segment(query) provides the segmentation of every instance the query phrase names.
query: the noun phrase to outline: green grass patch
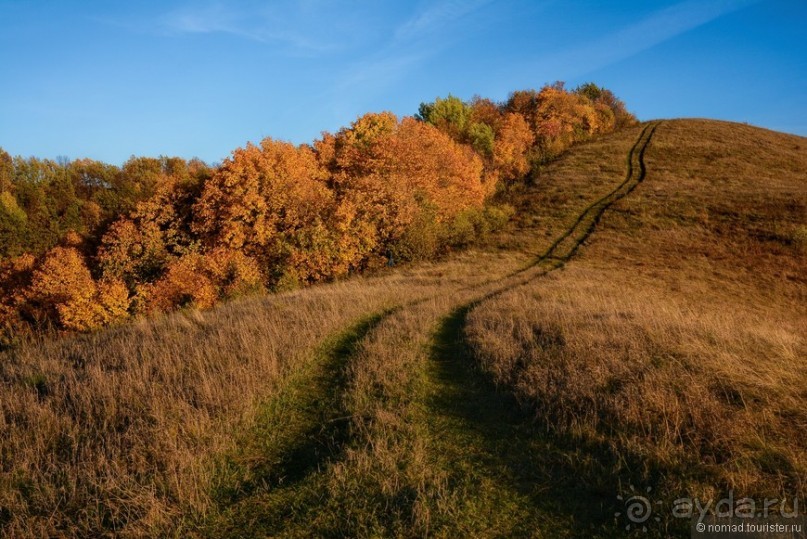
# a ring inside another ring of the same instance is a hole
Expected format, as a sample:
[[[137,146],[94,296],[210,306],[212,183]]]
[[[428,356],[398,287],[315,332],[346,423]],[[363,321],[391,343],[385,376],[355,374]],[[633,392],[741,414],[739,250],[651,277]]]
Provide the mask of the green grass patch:
[[[391,311],[386,311],[365,318],[323,342],[311,359],[291,374],[276,396],[263,405],[255,423],[248,432],[242,433],[237,452],[224,458],[218,469],[214,496],[219,508],[204,526],[203,535],[210,537],[233,537],[274,536],[294,522],[307,519],[309,513],[322,505],[324,492],[322,472],[333,460],[338,459],[350,435],[350,417],[344,406],[343,392],[347,379],[346,368],[361,339]]]

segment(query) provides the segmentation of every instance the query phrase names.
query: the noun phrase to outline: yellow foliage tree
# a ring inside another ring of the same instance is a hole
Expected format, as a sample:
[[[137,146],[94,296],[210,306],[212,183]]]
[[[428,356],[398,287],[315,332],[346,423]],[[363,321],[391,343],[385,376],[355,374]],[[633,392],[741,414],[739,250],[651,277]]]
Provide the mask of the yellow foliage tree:
[[[27,253],[10,259],[0,260],[0,343],[4,343],[20,332],[25,329],[20,314],[26,300],[25,291],[29,287],[36,260],[33,255]]]
[[[83,331],[94,329],[126,316],[129,305],[128,291],[121,281],[106,281],[99,286],[93,279],[80,253],[73,247],[55,247],[46,254],[41,264],[34,272],[26,296],[37,318],[49,321],[59,328],[68,330]]]
[[[107,325],[128,317],[131,301],[126,284],[121,279],[103,279],[97,283],[97,292],[96,294],[97,302],[101,307],[98,320],[98,325]]]
[[[528,123],[522,115],[514,113],[506,113],[499,122],[495,140],[493,157],[494,165],[502,181],[509,182],[523,179],[530,169],[529,152],[534,142],[534,135]]]

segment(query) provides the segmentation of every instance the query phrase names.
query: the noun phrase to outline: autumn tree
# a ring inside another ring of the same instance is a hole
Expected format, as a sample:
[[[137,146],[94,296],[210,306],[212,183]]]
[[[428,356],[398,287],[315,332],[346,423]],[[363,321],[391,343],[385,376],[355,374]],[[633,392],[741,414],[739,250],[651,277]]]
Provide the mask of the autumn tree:
[[[223,299],[230,299],[262,291],[264,278],[259,266],[256,260],[247,256],[240,251],[219,247],[206,254],[204,258],[204,271],[216,287],[218,298]]]
[[[103,275],[109,278],[122,279],[133,291],[137,284],[152,281],[160,276],[168,263],[169,255],[162,237],[158,229],[152,226],[139,227],[139,222],[128,218],[119,220],[112,224],[102,240],[97,259]]]
[[[522,115],[515,113],[505,113],[498,123],[498,130],[493,149],[493,162],[502,182],[511,183],[523,179],[530,170],[530,151],[536,138],[528,123]]]
[[[122,180],[119,184],[126,197],[136,201],[145,200],[152,196],[161,182],[166,176],[163,171],[163,166],[160,159],[149,157],[139,157],[133,156],[124,163],[121,169]]]
[[[79,331],[94,329],[110,323],[126,316],[129,305],[128,291],[123,283],[117,280],[108,280],[96,283],[93,279],[79,251],[71,247],[55,247],[48,252],[39,266],[32,274],[30,287],[26,290],[27,311],[39,322],[49,322],[58,328]]]
[[[462,100],[450,94],[444,99],[437,97],[433,103],[421,103],[418,113],[417,118],[433,125],[456,140],[460,140],[464,138],[470,125],[471,114],[471,110]]]
[[[294,273],[291,277],[305,282],[318,280],[336,271],[332,266],[338,258],[332,245],[336,241],[327,223],[335,213],[333,192],[328,188],[326,171],[321,167],[313,148],[267,139],[258,146],[252,145],[236,150],[209,181],[194,208],[193,228],[208,249],[220,246],[242,252],[260,263],[262,270],[271,281],[276,281],[289,272]],[[319,258],[319,262],[311,262],[311,257]]]
[[[9,191],[2,191],[0,194],[0,259],[7,257],[17,256],[23,253],[25,247],[27,232],[28,219],[27,215],[19,205],[13,194]]]
[[[315,214],[315,206],[328,197],[314,152],[305,147],[298,148],[288,143],[266,139],[258,146],[252,145],[236,150],[207,184],[194,210],[194,230],[203,236],[207,245],[221,245],[253,255],[264,255],[268,245],[285,229],[304,225],[305,220]]]
[[[593,83],[589,82],[578,86],[574,91],[578,94],[583,95],[597,105],[601,105],[611,111],[614,123],[613,128],[619,129],[636,124],[637,120],[635,116],[627,110],[624,102],[616,97],[613,92],[605,88],[600,87]]]
[[[0,147],[0,193],[5,192],[12,192],[13,190],[14,166],[12,157],[4,150]]]
[[[217,301],[269,287],[279,289],[317,282],[372,268],[392,260],[427,259],[453,246],[462,247],[507,220],[512,210],[490,202],[498,186],[510,187],[575,143],[636,121],[612,92],[590,83],[569,92],[560,82],[540,89],[514,92],[504,104],[476,96],[467,103],[452,95],[421,104],[417,116],[400,120],[390,112],[366,114],[334,134],[326,133],[310,145],[295,145],[270,139],[238,149],[216,170],[197,159],[132,157],[119,167],[88,159],[22,159],[0,150],[0,324],[4,328],[43,324],[81,332],[121,319],[131,311],[165,311],[188,305],[207,308]]]
[[[93,200],[101,193],[112,188],[115,184],[120,171],[117,167],[89,159],[76,159],[70,163],[68,171],[74,184],[76,191],[83,200]]]
[[[496,130],[502,115],[502,111],[500,105],[489,99],[478,96],[474,96],[468,105],[470,112],[470,118],[472,123],[481,123],[490,126]]]
[[[539,92],[532,90],[518,91],[511,94],[504,107],[507,112],[519,114],[527,121],[533,133],[535,142],[535,156],[539,162],[545,162],[554,158],[575,143],[587,139],[596,134],[611,131],[615,124],[603,105],[598,107],[588,96],[581,93],[567,91],[562,82],[543,87]]]
[[[477,98],[469,104],[450,94],[444,99],[437,97],[433,103],[421,103],[416,118],[432,125],[458,142],[469,145],[474,148],[481,157],[488,158],[492,156],[494,141],[494,132],[498,116],[491,113],[488,106],[491,102]]]
[[[138,287],[138,309],[143,312],[167,312],[181,307],[210,308],[219,300],[229,299],[262,290],[263,277],[257,263],[242,252],[220,247],[205,255],[190,253],[172,261],[159,279],[152,283],[142,285]]]
[[[30,254],[24,254],[19,256],[0,260],[0,345],[5,345],[26,328],[22,315],[22,307],[25,302],[25,291],[30,285],[32,274],[35,267],[35,257]]]
[[[388,159],[386,166],[390,174],[390,184],[400,185],[402,189],[412,188],[416,196],[424,197],[436,206],[436,220],[445,221],[462,209],[473,206],[481,207],[485,199],[492,191],[493,186],[485,185],[482,180],[482,162],[469,148],[455,142],[437,129],[411,118],[404,118],[387,152]]]
[[[163,275],[153,283],[144,284],[138,287],[137,307],[139,311],[148,313],[165,312],[182,307],[190,306],[202,309],[212,307],[218,298],[217,292],[214,284],[209,277],[203,270],[203,257],[197,253],[190,253],[169,263]]]
[[[198,250],[198,241],[192,229],[193,209],[202,189],[202,181],[183,166],[171,175],[166,175],[161,178],[150,198],[137,203],[129,215],[112,223],[100,241],[97,260],[104,277],[124,280],[132,291],[137,283],[150,282],[160,277],[170,262],[184,254]]]
[[[338,203],[348,205],[367,236],[373,239],[365,245],[371,249],[365,256],[365,261],[386,256],[390,248],[413,235],[407,233],[413,225],[422,228],[424,235],[433,223],[443,226],[458,212],[470,206],[481,206],[494,187],[483,182],[481,160],[470,147],[457,143],[446,133],[431,124],[406,117],[400,122],[390,113],[365,115],[333,137],[328,137],[315,147],[324,159],[332,177]]]

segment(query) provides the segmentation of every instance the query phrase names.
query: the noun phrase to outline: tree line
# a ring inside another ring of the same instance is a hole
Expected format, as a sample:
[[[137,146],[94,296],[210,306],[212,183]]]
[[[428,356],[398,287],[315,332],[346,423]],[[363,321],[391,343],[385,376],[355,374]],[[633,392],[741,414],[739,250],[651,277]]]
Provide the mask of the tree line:
[[[427,259],[468,244],[508,221],[514,209],[496,201],[495,195],[535,177],[542,167],[575,143],[637,122],[611,91],[590,83],[570,91],[558,83],[535,90],[515,91],[502,103],[476,97],[467,102],[451,95],[420,106],[417,115],[400,119],[390,112],[368,113],[335,133],[325,133],[311,144],[295,145],[271,138],[235,150],[220,166],[212,167],[197,159],[133,157],[119,167],[88,159],[70,161],[12,157],[0,148],[0,332],[3,342],[40,327],[85,332],[135,315],[168,311],[189,305],[206,309],[221,300],[263,290],[280,290],[333,279],[403,261]]]

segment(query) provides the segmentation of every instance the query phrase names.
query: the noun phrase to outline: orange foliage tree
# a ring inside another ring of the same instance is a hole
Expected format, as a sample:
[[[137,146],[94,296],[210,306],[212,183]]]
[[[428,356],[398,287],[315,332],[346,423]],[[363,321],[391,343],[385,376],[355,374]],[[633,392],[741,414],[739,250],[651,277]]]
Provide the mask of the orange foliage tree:
[[[62,329],[84,331],[97,328],[127,316],[129,305],[129,298],[126,286],[120,280],[107,280],[95,283],[79,251],[72,247],[56,247],[47,252],[40,266],[33,272],[31,283],[26,292],[26,298],[31,313],[36,319],[49,322]]]
[[[618,129],[633,125],[637,123],[636,117],[628,111],[623,101],[617,98],[610,90],[600,87],[593,83],[589,82],[581,85],[574,90],[576,93],[584,96],[591,100],[600,110],[600,115],[611,116],[613,124],[612,129]],[[609,115],[606,111],[610,111]]]
[[[142,312],[167,312],[174,309],[188,306],[203,309],[212,307],[218,300],[233,298],[262,290],[263,277],[256,261],[239,251],[220,247],[204,255],[197,253],[189,253],[170,262],[164,274],[154,282],[138,286],[137,309]]]
[[[505,113],[498,123],[498,128],[494,144],[493,159],[495,168],[499,175],[501,181],[512,183],[525,177],[530,169],[529,156],[535,137],[527,121],[522,115],[514,113]]]
[[[483,182],[481,160],[470,147],[460,144],[432,125],[408,117],[400,121],[390,112],[378,114],[367,114],[333,136],[326,136],[315,145],[322,160],[329,171],[339,205],[349,209],[351,223],[364,234],[364,251],[360,267],[375,264],[389,255],[390,250],[407,236],[412,236],[411,227],[419,227],[423,233],[438,229],[467,207],[480,207],[495,186]]]
[[[164,274],[156,281],[138,287],[138,310],[142,312],[166,312],[180,307],[191,306],[203,309],[212,307],[218,298],[217,292],[214,284],[204,270],[203,258],[198,253],[192,253],[171,261]]]
[[[595,86],[591,87],[586,85],[572,92],[567,91],[561,82],[550,86],[546,86],[539,91],[529,90],[513,92],[505,104],[505,110],[522,115],[528,122],[535,136],[536,152],[538,159],[543,162],[556,157],[574,143],[587,139],[596,134],[612,131],[617,125],[617,114],[620,127],[635,122],[635,118],[626,111],[622,102],[616,99],[611,92],[606,93]]]
[[[14,335],[26,330],[22,317],[22,308],[25,302],[25,290],[29,287],[36,260],[32,254],[24,254],[17,257],[4,260],[0,258],[0,344],[5,344]]]
[[[163,176],[155,185],[153,195],[144,201],[138,202],[129,215],[113,223],[101,239],[97,260],[104,277],[124,280],[132,291],[136,284],[153,281],[161,275],[172,260],[196,249],[197,242],[191,230],[191,211],[202,185],[198,179],[188,175],[186,168],[174,163],[178,169],[177,176]]]
[[[333,194],[326,184],[326,176],[313,149],[267,138],[258,146],[250,145],[235,152],[206,184],[201,196],[194,208],[193,229],[208,249],[220,246],[239,251],[257,260],[269,280],[275,282],[287,274],[293,279],[306,282],[315,281],[334,272],[338,257],[334,254],[335,232],[326,225],[334,212]]]

